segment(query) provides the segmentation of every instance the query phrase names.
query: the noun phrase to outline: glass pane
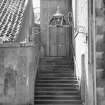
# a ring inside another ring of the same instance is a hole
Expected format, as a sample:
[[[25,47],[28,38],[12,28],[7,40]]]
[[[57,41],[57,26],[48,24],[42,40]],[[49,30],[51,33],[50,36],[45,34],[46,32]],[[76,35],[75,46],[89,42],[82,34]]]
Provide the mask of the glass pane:
[[[35,20],[35,23],[40,24],[40,0],[33,0],[33,8]]]

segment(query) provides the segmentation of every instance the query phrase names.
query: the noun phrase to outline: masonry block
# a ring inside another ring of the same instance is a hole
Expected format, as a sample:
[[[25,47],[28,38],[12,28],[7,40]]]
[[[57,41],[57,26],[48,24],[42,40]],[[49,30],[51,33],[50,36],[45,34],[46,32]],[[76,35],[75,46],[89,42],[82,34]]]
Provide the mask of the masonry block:
[[[104,26],[105,25],[104,21],[105,21],[104,17],[100,16],[99,16],[97,17],[96,18],[96,26]]]
[[[0,60],[0,71],[4,71],[2,72],[0,72],[0,103],[3,103],[3,105],[5,101],[6,105],[10,105],[7,103],[11,103],[11,105],[14,103],[14,105],[20,105],[28,103],[32,103],[30,102],[33,101],[34,97],[34,85],[36,72],[38,63],[37,64],[38,60],[37,58],[36,60],[36,56],[38,59],[38,51],[39,51],[37,46],[33,44],[23,45],[23,46],[18,43],[14,44],[6,44],[0,45],[0,53],[3,53],[0,56],[4,57],[3,58],[1,62]]]
[[[104,94],[105,96],[104,92],[104,88],[102,87],[98,87],[97,90],[97,105],[102,105],[102,101],[104,100]]]
[[[105,25],[101,25],[103,26],[96,26],[96,34],[104,34],[105,30]]]

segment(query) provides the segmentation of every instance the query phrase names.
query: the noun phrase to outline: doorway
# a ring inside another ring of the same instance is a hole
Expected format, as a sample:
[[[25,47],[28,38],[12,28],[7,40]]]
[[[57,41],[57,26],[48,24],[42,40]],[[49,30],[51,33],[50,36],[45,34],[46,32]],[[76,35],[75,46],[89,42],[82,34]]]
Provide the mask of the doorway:
[[[55,12],[56,12],[57,6],[61,7],[60,8],[61,13],[65,15],[66,14],[70,11],[72,11],[72,0],[40,0],[40,19],[41,35],[41,44],[44,50],[42,53],[42,56],[53,57],[71,57],[72,54],[71,53],[72,36],[72,28],[70,27],[57,27],[59,28],[55,27],[49,27],[49,22]]]

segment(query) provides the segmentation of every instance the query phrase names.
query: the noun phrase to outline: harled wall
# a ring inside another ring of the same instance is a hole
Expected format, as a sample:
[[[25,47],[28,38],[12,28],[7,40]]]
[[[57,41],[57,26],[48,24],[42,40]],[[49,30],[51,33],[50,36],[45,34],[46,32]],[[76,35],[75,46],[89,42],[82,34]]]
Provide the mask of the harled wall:
[[[88,39],[86,39],[86,32],[87,34],[87,38],[89,34],[88,29],[88,0],[73,0],[73,6],[72,4],[73,8],[74,22],[75,29],[76,28],[81,26],[85,28],[83,29],[81,28],[80,32],[85,32],[83,33],[79,33],[77,37],[76,37],[74,41],[75,45],[74,48],[75,46],[76,60],[76,64],[75,62],[76,66],[75,64],[76,72],[77,76],[80,81],[80,85],[81,93],[82,100],[85,105],[93,105],[93,71],[89,68],[88,67]]]

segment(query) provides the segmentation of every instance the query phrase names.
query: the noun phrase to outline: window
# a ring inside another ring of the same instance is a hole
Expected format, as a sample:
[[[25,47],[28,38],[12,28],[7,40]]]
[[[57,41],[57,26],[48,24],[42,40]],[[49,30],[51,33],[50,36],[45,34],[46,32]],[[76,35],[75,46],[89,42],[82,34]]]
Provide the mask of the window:
[[[35,21],[36,24],[40,24],[40,0],[33,0],[33,9],[34,13]]]

